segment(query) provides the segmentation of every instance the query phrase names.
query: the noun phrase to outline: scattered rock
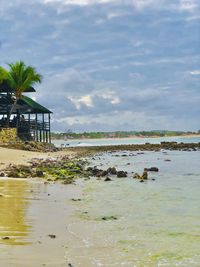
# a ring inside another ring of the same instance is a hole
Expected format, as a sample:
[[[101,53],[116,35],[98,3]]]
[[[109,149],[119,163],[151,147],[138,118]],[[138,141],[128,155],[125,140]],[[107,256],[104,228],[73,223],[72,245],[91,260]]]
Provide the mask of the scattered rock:
[[[137,173],[134,174],[133,178],[141,180],[147,180],[148,179],[148,175],[147,171],[144,171],[142,175],[140,175]]]
[[[105,221],[110,220],[117,220],[117,217],[113,216],[105,216],[101,218],[103,219],[101,220],[107,220]]]
[[[157,172],[160,170],[156,167],[153,167],[149,168],[144,168],[144,171],[146,172],[150,171]]]
[[[112,179],[108,177],[106,177],[104,181],[112,181]]]
[[[147,171],[144,171],[141,178],[143,180],[147,180],[148,179],[148,175]]]
[[[40,170],[36,170],[36,176],[39,177],[44,177],[44,175],[43,171]]]
[[[117,173],[117,171],[115,167],[109,167],[107,170],[107,172],[111,174],[112,175],[116,175]]]
[[[141,179],[141,176],[137,173],[136,172],[133,176],[134,179]]]
[[[128,177],[127,176],[127,172],[125,171],[118,171],[117,173],[117,177],[120,178]]]
[[[55,237],[57,236],[53,234],[49,234],[48,236],[53,239],[57,238]]]

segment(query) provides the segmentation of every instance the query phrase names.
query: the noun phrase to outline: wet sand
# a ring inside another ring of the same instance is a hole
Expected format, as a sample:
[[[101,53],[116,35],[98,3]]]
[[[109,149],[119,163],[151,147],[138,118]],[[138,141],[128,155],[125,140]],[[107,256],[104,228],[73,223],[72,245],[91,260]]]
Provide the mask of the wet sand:
[[[65,256],[67,245],[67,229],[70,222],[71,214],[74,210],[72,204],[72,198],[81,197],[82,185],[77,186],[73,185],[49,184],[45,184],[39,180],[0,179],[0,192],[2,196],[0,199],[0,209],[1,213],[0,222],[0,266],[5,267],[31,267],[50,266],[54,267],[61,266],[68,266],[69,263]]]
[[[71,202],[70,198],[76,198],[80,197],[82,184],[65,186],[59,183],[55,184],[45,184],[43,180],[39,179],[14,179],[1,177],[0,182],[0,266],[5,267],[13,267],[68,266],[65,258],[66,242],[66,230],[72,208]],[[71,157],[75,156],[76,152],[61,151],[50,153],[42,153],[25,151],[13,149],[0,148],[0,170],[4,169],[10,164],[23,164],[28,165],[31,160],[37,158],[43,159],[52,158],[58,158],[64,155]]]
[[[21,150],[15,149],[11,149],[0,147],[0,170],[4,168],[10,164],[28,164],[31,159],[36,158],[44,159],[51,158],[55,158],[59,157],[63,155],[68,155],[66,156],[72,157],[76,155],[77,153],[78,152],[68,151],[62,151],[45,153],[28,151]]]

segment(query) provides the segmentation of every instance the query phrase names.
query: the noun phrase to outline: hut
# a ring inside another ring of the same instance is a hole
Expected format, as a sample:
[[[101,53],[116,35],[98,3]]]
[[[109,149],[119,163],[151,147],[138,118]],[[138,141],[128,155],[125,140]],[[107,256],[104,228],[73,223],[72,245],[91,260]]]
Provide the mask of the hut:
[[[33,141],[51,143],[51,126],[50,122],[51,118],[51,111],[38,103],[29,97],[24,95],[18,100],[14,108],[11,116],[9,122],[8,120],[10,111],[13,104],[15,100],[15,97],[13,92],[5,82],[0,85],[0,129],[7,128],[7,127],[12,128],[16,128],[17,132],[17,136],[21,139],[25,141]],[[23,93],[32,93],[36,91],[32,86]]]

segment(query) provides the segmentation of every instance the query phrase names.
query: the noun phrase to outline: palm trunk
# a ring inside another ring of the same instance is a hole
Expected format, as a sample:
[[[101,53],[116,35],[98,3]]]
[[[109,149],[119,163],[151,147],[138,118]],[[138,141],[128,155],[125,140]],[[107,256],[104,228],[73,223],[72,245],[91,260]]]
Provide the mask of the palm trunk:
[[[10,118],[17,103],[18,99],[17,97],[12,105],[7,118],[7,127],[9,127],[10,119]]]

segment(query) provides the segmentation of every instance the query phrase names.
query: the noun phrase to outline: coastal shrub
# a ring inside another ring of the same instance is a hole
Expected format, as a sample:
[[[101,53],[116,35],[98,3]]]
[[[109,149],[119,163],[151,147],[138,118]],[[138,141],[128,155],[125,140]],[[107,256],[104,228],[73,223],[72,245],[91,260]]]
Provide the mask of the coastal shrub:
[[[2,128],[4,129],[0,129],[0,143],[5,144],[5,143],[14,142],[17,140],[17,136],[16,129],[14,128]]]

